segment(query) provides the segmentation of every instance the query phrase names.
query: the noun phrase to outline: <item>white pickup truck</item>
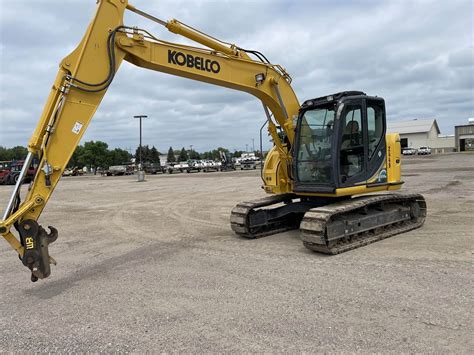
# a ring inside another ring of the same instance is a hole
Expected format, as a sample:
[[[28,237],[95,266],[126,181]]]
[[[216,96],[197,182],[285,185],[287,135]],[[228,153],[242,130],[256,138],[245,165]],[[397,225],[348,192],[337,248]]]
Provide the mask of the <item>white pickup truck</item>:
[[[187,167],[186,163],[167,163],[164,169],[164,171],[168,172],[169,174],[183,172]]]
[[[202,162],[200,160],[190,159],[187,163],[188,167],[186,169],[187,173],[195,172],[199,172],[202,170],[203,166]]]
[[[215,162],[211,160],[204,160],[203,163],[203,172],[215,171],[219,171],[221,164],[220,162]]]

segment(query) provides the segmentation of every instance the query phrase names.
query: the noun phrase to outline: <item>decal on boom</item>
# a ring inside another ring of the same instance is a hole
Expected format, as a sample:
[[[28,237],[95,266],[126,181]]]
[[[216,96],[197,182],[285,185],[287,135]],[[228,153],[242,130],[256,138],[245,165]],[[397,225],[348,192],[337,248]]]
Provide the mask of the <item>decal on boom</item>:
[[[217,61],[203,58],[203,57],[194,56],[190,54],[185,54],[181,52],[177,51],[168,50],[168,63],[181,66],[186,66],[190,68],[193,68],[204,71],[211,72],[216,74],[220,72],[220,65]]]

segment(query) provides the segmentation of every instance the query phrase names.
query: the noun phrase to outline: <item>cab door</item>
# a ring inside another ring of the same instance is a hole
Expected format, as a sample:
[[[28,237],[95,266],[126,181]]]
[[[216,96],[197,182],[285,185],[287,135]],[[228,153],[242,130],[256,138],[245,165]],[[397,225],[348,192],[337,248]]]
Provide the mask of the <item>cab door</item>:
[[[346,187],[362,185],[366,185],[369,181],[379,183],[386,182],[386,173],[383,172],[383,165],[385,161],[386,153],[385,135],[386,123],[384,99],[378,98],[365,97],[363,98],[354,98],[344,101],[344,107],[340,116],[339,123],[339,153],[338,157],[339,183],[339,187]]]
[[[387,173],[384,164],[386,160],[386,142],[385,138],[386,130],[386,117],[384,100],[380,98],[368,98],[365,100],[366,124],[367,148],[367,181],[371,184],[375,183],[378,184],[387,182]]]
[[[339,127],[339,136],[338,167],[339,187],[348,187],[356,185],[365,184],[367,176],[367,147],[366,126],[367,122],[365,110],[365,99],[361,98],[353,98],[344,101],[344,105],[338,121]]]

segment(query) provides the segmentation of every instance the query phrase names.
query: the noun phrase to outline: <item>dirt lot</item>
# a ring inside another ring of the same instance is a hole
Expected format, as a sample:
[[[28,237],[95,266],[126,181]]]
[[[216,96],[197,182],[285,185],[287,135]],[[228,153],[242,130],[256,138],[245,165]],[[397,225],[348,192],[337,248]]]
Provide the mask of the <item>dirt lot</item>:
[[[296,231],[254,240],[242,240],[233,235],[229,226],[229,211],[239,201],[263,196],[258,173],[253,171],[149,176],[146,183],[136,183],[132,177],[77,177],[63,179],[39,222],[57,227],[61,235],[50,251],[59,263],[49,279],[31,284],[28,273],[5,242],[0,241],[0,351],[103,351],[262,352],[330,351],[345,352],[470,352],[474,347],[472,339],[474,207],[474,154],[452,154],[439,156],[404,158],[405,191],[424,193],[430,210],[424,227],[341,255],[330,257],[312,253],[303,247]],[[0,186],[1,209],[6,203],[11,187]]]

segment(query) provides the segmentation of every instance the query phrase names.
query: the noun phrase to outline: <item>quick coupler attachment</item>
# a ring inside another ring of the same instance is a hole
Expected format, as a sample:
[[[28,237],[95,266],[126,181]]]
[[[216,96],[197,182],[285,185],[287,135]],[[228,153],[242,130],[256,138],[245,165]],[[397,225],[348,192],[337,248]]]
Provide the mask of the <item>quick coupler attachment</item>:
[[[24,248],[24,254],[22,258],[22,263],[31,270],[31,281],[35,282],[39,279],[47,278],[51,272],[50,264],[56,264],[53,258],[49,257],[48,246],[56,240],[58,236],[57,230],[49,225],[50,233],[48,234],[35,220],[23,220],[18,227],[22,244]]]

